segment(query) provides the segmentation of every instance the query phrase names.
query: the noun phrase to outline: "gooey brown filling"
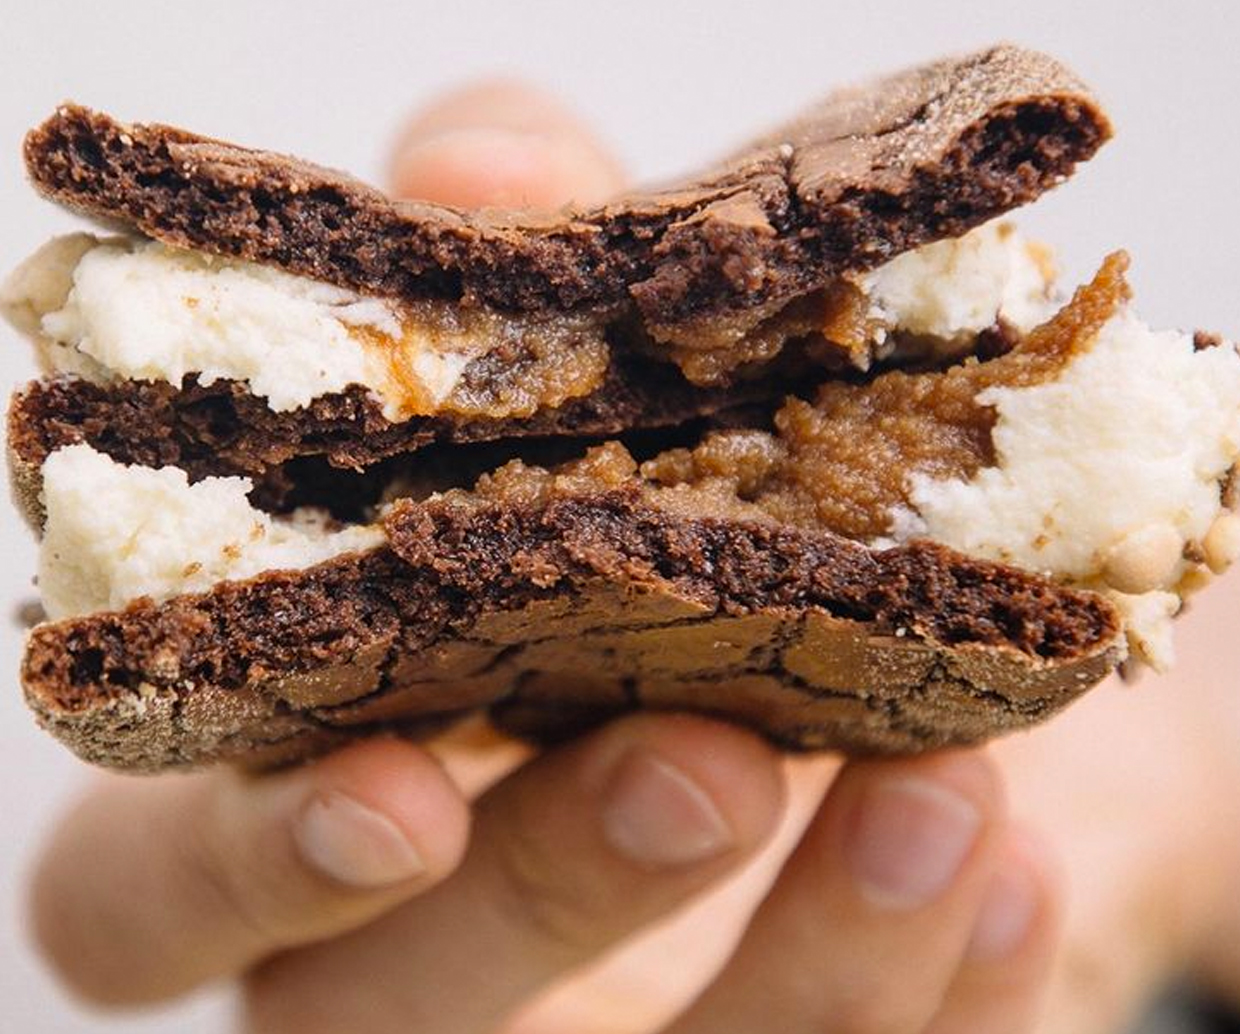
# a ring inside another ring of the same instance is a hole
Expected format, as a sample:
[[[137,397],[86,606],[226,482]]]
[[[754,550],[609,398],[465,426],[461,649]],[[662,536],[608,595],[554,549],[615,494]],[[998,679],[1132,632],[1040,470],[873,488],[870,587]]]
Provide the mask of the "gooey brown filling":
[[[609,365],[609,348],[605,338],[605,324],[595,318],[563,317],[551,320],[520,319],[483,307],[459,306],[426,301],[401,305],[399,338],[366,324],[348,326],[348,333],[373,355],[381,356],[388,378],[388,392],[404,416],[446,414],[477,418],[524,418],[544,408],[556,408],[569,399],[585,396],[600,388]],[[466,365],[445,397],[436,392],[433,378],[420,373],[418,359],[428,354],[443,362],[455,359]]]
[[[668,353],[691,383],[706,386],[729,382],[740,371],[775,358],[790,339],[806,339],[809,354],[828,369],[867,368],[883,325],[871,315],[871,301],[856,281],[843,276],[820,289],[782,303],[769,305],[733,319],[648,327],[650,335],[668,349]]]
[[[387,376],[386,396],[403,416],[432,415],[501,419],[524,418],[598,391],[607,375],[612,345],[656,360],[670,358],[690,384],[700,387],[723,386],[757,373],[795,339],[812,362],[834,372],[867,367],[879,337],[879,324],[869,315],[870,301],[854,282],[844,279],[764,311],[679,334],[670,348],[635,317],[612,312],[538,319],[508,315],[486,307],[427,301],[401,305],[399,337],[372,325],[350,325],[346,331],[381,361]],[[418,363],[429,355],[435,363],[464,365],[448,392],[436,391],[435,376]]]
[[[706,491],[720,501],[741,500],[787,524],[824,528],[851,538],[868,540],[890,533],[893,510],[908,502],[909,478],[916,473],[936,478],[967,478],[994,461],[991,434],[995,418],[993,409],[977,401],[986,389],[1029,387],[1051,379],[1085,348],[1130,295],[1124,276],[1128,258],[1121,252],[1109,256],[1097,274],[1052,319],[1030,332],[1007,352],[986,362],[974,355],[947,369],[916,373],[893,369],[859,385],[836,380],[823,383],[814,402],[790,398],[775,417],[775,432],[727,431],[709,434],[697,448],[669,450],[642,465],[641,474],[659,486]]]
[[[890,533],[893,510],[907,503],[911,476],[966,479],[994,460],[991,434],[995,419],[994,409],[977,401],[987,388],[1032,386],[1053,378],[1087,345],[1130,295],[1124,276],[1128,257],[1118,252],[1107,259],[1098,272],[1053,318],[1022,337],[1013,334],[998,354],[988,353],[986,334],[974,340],[972,354],[950,366],[936,359],[930,368],[890,369],[865,381],[856,377],[824,381],[812,402],[789,396],[770,419],[771,430],[755,429],[751,414],[740,428],[683,434],[675,428],[652,432],[649,441],[614,442],[576,464],[563,459],[586,451],[590,439],[558,438],[550,455],[541,456],[531,442],[520,440],[483,447],[477,456],[461,445],[444,445],[374,478],[332,482],[332,509],[359,515],[376,499],[376,484],[392,480],[383,498],[420,497],[473,482],[481,471],[521,456],[478,484],[522,495],[541,477],[572,476],[614,485],[640,476],[658,505],[773,519],[800,527],[825,529],[864,542]],[[841,357],[874,341],[856,298],[846,296],[833,310],[832,338],[814,331],[840,364],[854,365]],[[508,358],[508,342],[499,350],[474,362],[496,366],[480,372],[477,382],[495,390],[491,401],[514,397],[537,372],[537,363]],[[820,325],[827,309],[821,299],[802,299],[797,308],[778,317],[783,328]],[[551,336],[539,360],[552,363],[568,339]],[[342,495],[360,494],[354,505],[340,506]],[[896,346],[915,356],[916,342]],[[553,473],[530,464],[551,462]]]

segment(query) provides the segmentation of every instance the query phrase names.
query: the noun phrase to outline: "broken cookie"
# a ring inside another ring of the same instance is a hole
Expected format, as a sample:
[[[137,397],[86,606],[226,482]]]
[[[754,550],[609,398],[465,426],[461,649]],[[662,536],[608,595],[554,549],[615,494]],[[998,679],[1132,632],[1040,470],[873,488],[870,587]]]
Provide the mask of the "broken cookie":
[[[421,735],[478,708],[520,735],[553,740],[634,708],[688,709],[742,721],[789,747],[901,752],[982,740],[1047,718],[1124,661],[1170,664],[1170,623],[1182,600],[1240,553],[1231,484],[1240,444],[1240,356],[1220,337],[1149,330],[1132,311],[1121,252],[1070,297],[1057,284],[1052,254],[998,217],[1061,181],[1111,133],[1089,91],[1050,57],[1001,46],[840,92],[697,178],[592,209],[547,213],[471,212],[391,200],[353,179],[300,161],[65,105],[26,139],[26,165],[39,192],[109,226],[51,241],[10,277],[0,301],[11,323],[33,340],[47,376],[15,394],[9,413],[9,459],[18,501],[42,537],[39,584],[48,620],[29,632],[22,685],[39,720],[88,760],[141,770],[230,759],[249,764],[283,763],[383,727]]]

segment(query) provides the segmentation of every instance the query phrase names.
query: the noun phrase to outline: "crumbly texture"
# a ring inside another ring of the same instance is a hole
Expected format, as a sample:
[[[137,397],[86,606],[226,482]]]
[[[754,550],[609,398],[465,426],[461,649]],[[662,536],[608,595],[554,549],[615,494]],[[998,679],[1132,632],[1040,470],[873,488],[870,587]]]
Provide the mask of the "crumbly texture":
[[[1112,554],[1135,529],[1171,528],[1175,538],[1165,550],[1163,534],[1151,529],[1137,545],[1168,554],[1168,569],[1159,584],[1142,585],[1134,571],[1122,587],[1134,592],[1177,584],[1201,546],[1222,505],[1220,485],[1240,456],[1240,358],[1232,346],[1195,350],[1190,334],[1152,331],[1124,306],[1091,335],[1087,347],[1053,377],[1026,386],[993,381],[976,395],[978,404],[993,411],[992,446],[996,459],[967,478],[940,479],[925,471],[912,474],[909,503],[917,515],[904,532],[925,535],[968,553],[1084,582],[1101,574]]]
[[[708,437],[693,453],[664,454],[637,473],[637,464],[618,444],[552,472],[516,463],[483,478],[473,491],[395,502],[382,522],[388,544],[354,558],[330,559],[298,576],[265,574],[215,585],[202,596],[178,595],[158,607],[144,600],[127,609],[37,629],[27,656],[27,693],[47,724],[92,759],[147,767],[231,756],[270,743],[280,759],[335,743],[348,733],[321,723],[368,728],[483,705],[511,729],[543,737],[576,731],[629,707],[678,707],[743,719],[783,743],[854,750],[911,750],[971,741],[1042,718],[1126,656],[1120,633],[1125,625],[1138,655],[1156,662],[1166,654],[1169,619],[1180,596],[1164,590],[1163,580],[1135,594],[1110,586],[1115,608],[1092,591],[1078,591],[1015,568],[966,557],[926,541],[881,550],[842,536],[816,510],[791,510],[771,476],[773,449],[788,470],[833,454],[818,440],[796,467],[788,465],[796,440],[782,422],[780,436],[748,429]],[[870,433],[925,444],[931,461],[937,428],[983,428],[990,435],[995,415],[986,415],[985,394],[1046,391],[1094,352],[1128,298],[1119,254],[1055,317],[988,362],[974,360],[933,373],[885,373],[861,386],[822,389],[848,405],[858,404]],[[1240,362],[1224,342],[1154,341],[1152,348],[1191,364],[1178,372],[1187,385],[1208,365],[1217,394],[1209,406],[1226,415],[1230,399],[1220,374]],[[1194,573],[1225,568],[1240,545],[1240,528],[1223,512],[1225,470],[1213,482],[1215,522],[1194,549]],[[367,584],[367,609],[358,629],[317,632],[298,610],[326,608],[361,598],[334,580]],[[234,611],[232,601],[278,586],[279,599],[258,605],[268,617],[273,607],[294,624],[280,631],[278,652],[247,611]],[[1109,555],[1108,577],[1130,587],[1165,545],[1155,533],[1132,542],[1126,571]],[[404,598],[404,578],[382,574],[393,555],[414,570],[434,573],[434,587]],[[214,740],[177,726],[182,707],[211,704]],[[180,622],[184,640],[149,639],[154,622]],[[128,734],[151,711],[156,747]],[[70,668],[55,660],[69,641],[84,648]],[[418,623],[431,611],[447,623],[428,638]],[[1142,384],[1141,366],[1122,365],[1116,377]],[[929,468],[915,454],[900,470],[907,476]],[[869,485],[875,470],[853,471],[854,485]],[[581,585],[573,564],[594,565]],[[1179,560],[1163,574],[1183,581]],[[211,649],[214,661],[197,663],[198,651]],[[427,602],[444,593],[446,612]],[[374,641],[372,621],[388,631]]]
[[[82,442],[122,463],[181,467],[195,480],[209,476],[247,476],[298,494],[305,487],[301,473],[308,463],[346,472],[359,471],[399,456],[419,463],[422,450],[488,442],[513,443],[556,438],[586,441],[638,430],[658,433],[703,418],[728,421],[727,412],[758,405],[768,409],[806,381],[806,365],[793,351],[764,368],[761,375],[724,389],[691,386],[674,366],[633,353],[614,354],[599,390],[524,418],[480,419],[455,416],[417,417],[392,424],[367,390],[356,387],[315,400],[309,407],[284,413],[273,411],[241,382],[223,381],[204,387],[191,378],[181,385],[127,381],[102,384],[80,378],[61,377],[31,383],[11,397],[8,415],[7,438],[10,470],[18,503],[35,528],[43,522],[38,472],[46,457],[57,448]],[[498,364],[519,360],[503,349],[491,358]],[[484,381],[504,375],[480,369],[476,375]],[[270,501],[282,506],[283,490]]]
[[[688,707],[748,722],[783,743],[854,750],[911,750],[971,741],[1041,719],[1125,657],[1121,628],[1139,656],[1158,664],[1169,649],[1169,617],[1191,552],[1193,573],[1224,569],[1240,549],[1240,527],[1225,513],[1224,470],[1203,489],[1214,493],[1209,530],[1192,549],[1172,542],[1173,563],[1159,568],[1158,533],[1136,534],[1123,564],[1106,549],[1108,588],[1115,609],[1101,596],[926,542],[876,549],[838,534],[816,506],[787,504],[786,485],[770,479],[834,455],[817,440],[796,467],[788,459],[797,440],[782,417],[778,435],[746,429],[711,436],[693,452],[663,454],[637,476],[637,464],[618,444],[552,472],[518,462],[482,479],[474,491],[394,503],[383,522],[388,546],[325,562],[297,577],[269,573],[220,583],[201,596],[177,595],[162,606],[140,600],[125,610],[36,629],[27,655],[27,693],[41,717],[79,752],[109,764],[158,767],[253,752],[283,760],[339,741],[376,723],[420,722],[465,707],[489,707],[497,722],[540,739],[584,728],[630,707]],[[1134,337],[1125,321],[1121,256],[1048,322],[988,362],[969,361],[937,372],[881,374],[865,385],[822,389],[844,405],[858,405],[869,432],[926,444],[931,461],[938,427],[995,430],[986,394],[1058,392],[1056,385],[1096,353],[1103,357]],[[1208,366],[1214,415],[1235,413],[1226,386],[1240,360],[1224,341],[1160,340],[1142,329],[1141,343],[1169,362],[1188,392]],[[277,610],[294,624],[284,625],[276,652],[251,612],[233,603],[277,586],[278,599],[264,599],[258,614]],[[353,601],[366,599],[361,626],[318,632],[300,609],[346,608],[329,620],[355,620]],[[994,445],[970,453],[951,484],[994,468]],[[180,471],[134,471],[139,478],[176,477],[182,503],[219,482],[189,487]],[[434,586],[403,597],[410,572],[434,572]],[[1139,389],[1148,370],[1123,362],[1115,378]],[[181,712],[210,707],[209,728],[179,725]],[[905,499],[913,476],[935,466],[912,458],[903,467]],[[186,509],[147,506],[140,492],[124,491],[139,511]],[[92,529],[78,537],[106,550],[110,540]],[[876,470],[853,471],[853,485],[872,485]],[[432,635],[420,625],[427,613],[444,622]],[[1229,446],[1230,422],[1208,446]],[[236,486],[236,505],[254,514]]]
[[[32,181],[47,196],[91,215],[125,223],[165,243],[256,261],[378,297],[460,299],[533,314],[634,305],[653,336],[670,344],[690,339],[701,349],[712,327],[723,351],[734,343],[736,326],[750,327],[777,306],[849,272],[867,269],[919,244],[960,234],[1060,182],[1110,135],[1110,126],[1091,95],[1071,73],[1043,54],[1002,46],[835,93],[803,115],[690,181],[586,210],[539,214],[467,213],[423,203],[395,202],[356,180],[291,158],[238,147],[165,126],[125,124],[78,106],[65,105],[27,137],[25,155]]]
[[[1046,718],[1103,676],[1124,654],[1116,613],[1103,599],[925,543],[876,552],[826,533],[806,533],[755,517],[686,515],[673,500],[668,507],[634,478],[631,458],[613,446],[556,475],[516,464],[487,480],[474,495],[460,492],[392,508],[384,524],[390,545],[326,563],[299,575],[273,573],[217,586],[208,593],[38,627],[30,633],[22,676],[27,697],[42,722],[89,761],[143,770],[223,759],[303,756],[373,729],[488,707],[496,720],[525,735],[553,739],[636,707],[688,709],[732,718],[796,748],[833,746],[859,752],[913,751],[981,739]]]
[[[34,342],[47,373],[77,375],[96,383],[133,380],[179,384],[190,377],[205,387],[224,380],[242,382],[274,412],[304,409],[317,399],[361,386],[377,399],[388,422],[439,414],[495,419],[525,417],[597,391],[607,371],[610,341],[632,349],[641,336],[606,316],[538,319],[502,315],[493,309],[427,300],[415,304],[375,298],[257,264],[174,248],[144,239],[73,234],[47,242],[0,286],[0,313]],[[812,340],[811,352],[826,362],[864,368],[895,349],[895,336],[935,340],[942,352],[961,345],[1000,320],[1027,331],[1049,313],[1052,272],[1045,250],[1025,242],[1011,224],[991,222],[959,238],[922,246],[860,278],[845,280],[796,300],[736,340],[729,354],[746,351],[748,368],[771,361],[793,340]],[[711,385],[730,378],[717,349],[687,350],[677,363],[691,383]],[[502,368],[483,357],[501,358],[503,375],[482,379],[473,364]]]
[[[884,373],[864,384],[827,383],[813,404],[794,398],[776,415],[774,432],[727,431],[709,435],[698,447],[667,452],[645,464],[642,472],[664,486],[710,489],[717,497],[740,498],[785,523],[820,528],[876,544],[925,537],[959,550],[1111,594],[1124,614],[1134,655],[1162,671],[1172,664],[1170,622],[1184,597],[1230,565],[1240,551],[1240,524],[1224,491],[1240,455],[1240,359],[1234,346],[1219,340],[1204,345],[1191,334],[1151,331],[1129,310],[1124,256],[1117,253],[1061,311],[987,362],[974,357],[940,371]]]
[[[1236,547],[1223,539],[1234,520],[1222,502],[1220,485],[1240,454],[1240,363],[1234,347],[1197,348],[1189,335],[1152,333],[1127,310],[1122,256],[1114,256],[1062,311],[989,363],[970,360],[937,372],[882,374],[866,385],[824,387],[816,406],[793,400],[776,419],[776,435],[747,429],[713,434],[694,451],[665,452],[644,466],[643,473],[662,485],[705,489],[723,507],[741,501],[784,522],[867,541],[924,536],[979,556],[1133,596],[1176,589],[1187,579],[1227,565]],[[44,464],[47,525],[42,584],[53,617],[117,607],[147,591],[159,601],[179,591],[199,591],[224,578],[246,577],[278,562],[269,537],[230,567],[200,559],[272,530],[270,520],[244,500],[252,485],[246,480],[210,478],[191,488],[183,471],[125,468],[83,444],[54,452]],[[1162,668],[1170,659],[1145,647],[1162,638],[1148,627],[1133,631],[1142,655]],[[327,542],[315,542],[306,552],[302,567],[331,555]],[[1167,608],[1130,607],[1134,626]],[[347,535],[336,535],[340,552],[350,547]],[[1130,414],[1138,410],[1144,418],[1135,429]]]
[[[307,459],[361,469],[436,437],[445,442],[604,426],[649,426],[648,412],[701,411],[708,385],[722,407],[758,383],[769,414],[777,367],[808,394],[811,361],[831,373],[818,398],[789,401],[772,432],[760,415],[644,468],[614,442],[554,472],[513,462],[466,490],[392,503],[382,518],[383,543],[294,572],[268,572],[31,630],[23,672],[24,691],[40,719],[87,759],[147,770],[231,758],[285,762],[380,727],[419,732],[482,707],[506,727],[548,740],[637,707],[686,709],[732,717],[788,745],[889,753],[973,742],[1046,718],[1126,657],[1125,619],[1139,651],[1155,650],[1179,591],[1132,592],[1169,548],[1166,529],[1140,527],[1106,570],[1113,597],[921,540],[886,545],[916,473],[967,482],[996,461],[996,409],[985,392],[1038,390],[1084,353],[1124,302],[1118,258],[1051,323],[1033,330],[1048,273],[949,260],[945,249],[891,261],[919,246],[958,235],[1059,182],[1109,135],[1109,124],[1080,84],[1049,59],[1005,46],[842,93],[691,182],[593,209],[532,216],[397,203],[338,173],[159,126],[132,126],[68,105],[27,138],[27,163],[37,187],[52,198],[170,244],[266,264],[364,295],[528,318],[606,321],[610,363],[600,388],[520,421],[390,422],[363,388],[327,393],[303,408],[275,413],[236,379],[141,385],[58,379],[27,390],[10,413],[16,482],[29,499],[40,463],[61,444],[87,439],[116,460],[165,451],[195,480],[235,463],[263,472],[256,496]],[[1194,573],[1224,568],[1240,548],[1240,527],[1223,515],[1189,551]],[[882,337],[955,343],[970,359],[928,347],[921,366],[888,372],[871,368]],[[803,479],[795,506],[778,502],[779,466]],[[487,354],[478,385],[513,366]],[[920,290],[925,274],[956,279],[951,291]],[[881,467],[877,498],[865,498],[865,477]],[[852,505],[845,515],[823,513],[833,499]],[[142,400],[163,400],[157,420]]]
[[[125,467],[82,444],[53,452],[42,468],[46,521],[40,548],[39,587],[44,609],[52,620],[119,608],[142,596],[160,602],[180,593],[205,591],[222,580],[243,580],[268,570],[304,569],[343,553],[373,547],[383,540],[378,530],[360,526],[335,529],[319,514],[303,510],[279,521],[252,507],[246,496],[253,486],[244,478],[210,478],[191,485],[180,468]]]
[[[1171,666],[1170,618],[1179,608],[1179,594],[1210,578],[1204,542],[1212,537],[1220,542],[1215,569],[1225,569],[1235,545],[1227,541],[1236,522],[1223,497],[1223,486],[1240,456],[1240,359],[1233,345],[1196,350],[1191,334],[1150,331],[1125,307],[1099,328],[1086,350],[1055,377],[1023,388],[992,384],[976,400],[996,414],[991,436],[995,460],[966,479],[943,479],[929,472],[913,472],[903,535],[924,535],[967,553],[1045,572],[1070,581],[1152,600],[1123,607],[1138,655],[1161,671]]]

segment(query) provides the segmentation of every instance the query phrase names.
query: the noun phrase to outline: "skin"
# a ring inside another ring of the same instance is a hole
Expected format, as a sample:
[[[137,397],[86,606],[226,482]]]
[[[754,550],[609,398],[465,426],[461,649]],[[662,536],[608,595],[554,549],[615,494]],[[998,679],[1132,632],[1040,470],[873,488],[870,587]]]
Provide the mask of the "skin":
[[[903,1034],[1101,1034],[1117,1030],[1167,978],[1186,969],[1240,1002],[1240,896],[1230,890],[1240,866],[1240,710],[1226,676],[1240,659],[1226,630],[1235,595],[1217,588],[1181,627],[1183,662],[1173,675],[1130,690],[1111,681],[1046,727],[988,750],[844,764],[830,758],[782,758],[749,733],[688,716],[637,715],[542,756],[470,726],[424,748],[385,738],[355,745],[309,766],[255,779],[224,770],[149,780],[104,776],[63,819],[32,876],[32,926],[44,953],[72,991],[93,1003],[122,1007],[178,997],[208,981],[233,977],[243,987],[243,1027],[255,1034],[328,1031],[541,1034],[739,1034],[761,1029]],[[449,95],[411,121],[391,159],[394,193],[450,203],[544,206],[601,200],[624,186],[616,163],[560,103],[517,84],[493,81]]]

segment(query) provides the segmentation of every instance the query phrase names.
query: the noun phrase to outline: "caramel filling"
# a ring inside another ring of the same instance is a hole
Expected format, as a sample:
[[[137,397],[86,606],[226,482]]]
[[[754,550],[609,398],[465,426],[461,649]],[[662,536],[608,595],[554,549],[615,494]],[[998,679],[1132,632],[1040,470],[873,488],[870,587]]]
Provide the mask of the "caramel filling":
[[[402,417],[447,413],[476,418],[520,418],[594,392],[602,385],[609,362],[609,349],[597,319],[561,318],[544,321],[515,319],[485,308],[426,302],[399,307],[399,338],[372,324],[349,325],[348,332],[383,367],[385,384],[383,395]]]
[[[964,236],[915,249],[865,274],[843,274],[814,290],[723,319],[695,320],[670,326],[645,324],[630,306],[538,317],[501,312],[465,299],[455,302],[376,298],[260,265],[167,247],[154,241],[75,234],[53,240],[28,259],[0,289],[0,312],[36,342],[48,372],[73,374],[101,383],[123,378],[180,385],[190,376],[205,386],[221,380],[243,382],[275,412],[289,412],[356,385],[370,390],[390,422],[442,414],[467,419],[522,419],[593,393],[604,385],[614,349],[677,368],[691,384],[714,388],[747,379],[795,341],[798,356],[819,364],[827,375],[871,369],[876,360],[953,357],[972,348],[976,334],[1000,320],[1023,330],[1037,324],[1050,300],[1051,273],[1037,251],[1006,224],[988,224]]]
[[[691,383],[707,386],[730,382],[742,370],[773,360],[791,339],[802,340],[807,346],[807,353],[827,369],[869,368],[876,345],[883,341],[884,327],[871,311],[871,300],[853,279],[843,277],[822,288],[775,306],[726,321],[715,319],[702,326],[688,324],[673,328],[665,326],[648,328],[655,340],[663,343],[669,356]]]
[[[692,521],[737,519],[823,530],[879,547],[923,536],[970,555],[1044,573],[1108,595],[1123,614],[1134,653],[1159,668],[1171,663],[1169,623],[1183,597],[1240,556],[1240,516],[1234,514],[1234,470],[1240,456],[1240,362],[1234,348],[1175,332],[1153,332],[1128,311],[1125,255],[1117,252],[1061,311],[1028,331],[972,332],[972,353],[948,366],[932,341],[927,355],[907,352],[907,339],[888,335],[900,362],[921,364],[825,380],[811,403],[791,397],[774,416],[774,429],[716,430],[690,448],[668,448],[641,465],[618,441],[591,450],[585,458],[546,471],[515,460],[479,480],[477,493],[532,505],[557,492],[588,494],[615,486],[639,492],[652,505]],[[312,563],[326,550],[355,548],[353,542],[272,525],[243,499],[250,486],[224,477],[189,486],[183,472],[103,469],[89,495],[102,500],[114,480],[115,500],[102,507],[59,503],[56,463],[74,462],[77,446],[54,453],[45,466],[49,522],[71,514],[43,581],[51,587],[60,568],[68,585],[87,569],[110,607],[151,589],[144,582],[155,559],[166,576],[158,591],[169,596],[208,562],[184,551],[210,539],[183,528],[211,507],[193,495],[233,493],[238,527],[259,528],[276,565]],[[427,349],[447,355],[461,342],[487,337],[491,348],[457,371],[441,406],[505,407],[538,405],[529,383],[571,393],[592,376],[589,328],[560,324],[530,330],[480,314],[429,307],[381,334],[367,328],[363,346],[388,361],[393,379],[418,366]],[[843,291],[831,337],[843,361],[873,340],[869,314]],[[122,547],[144,520],[178,511],[163,545],[141,532],[156,553],[134,566]],[[135,479],[144,477],[170,500],[133,506]],[[801,318],[823,324],[817,298],[779,316],[788,327]],[[204,527],[227,536],[221,554],[231,564],[234,534],[209,514]],[[464,455],[452,452],[450,482],[459,484]],[[423,384],[406,382],[413,406],[425,403]],[[465,367],[491,364],[475,382]],[[395,494],[434,490],[425,489],[393,483]],[[79,463],[112,463],[85,454]],[[77,487],[84,478],[74,475],[60,480]],[[214,577],[244,577],[228,569]]]
[[[922,373],[891,370],[862,385],[830,380],[822,384],[814,404],[791,398],[775,417],[776,433],[729,431],[709,435],[698,448],[672,450],[642,465],[642,475],[659,485],[702,488],[749,502],[777,519],[801,526],[825,528],[847,537],[870,540],[890,534],[894,512],[909,503],[910,480],[916,473],[938,478],[967,478],[992,461],[993,409],[978,402],[979,393],[994,387],[1025,388],[1054,378],[1097,334],[1130,295],[1124,276],[1128,258],[1121,252],[1109,257],[1090,284],[1080,288],[1060,313],[1019,340],[1009,352],[985,362],[974,356],[946,369]]]

